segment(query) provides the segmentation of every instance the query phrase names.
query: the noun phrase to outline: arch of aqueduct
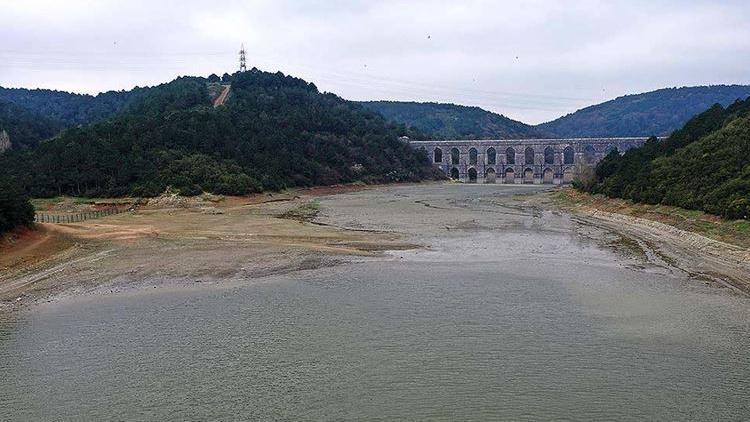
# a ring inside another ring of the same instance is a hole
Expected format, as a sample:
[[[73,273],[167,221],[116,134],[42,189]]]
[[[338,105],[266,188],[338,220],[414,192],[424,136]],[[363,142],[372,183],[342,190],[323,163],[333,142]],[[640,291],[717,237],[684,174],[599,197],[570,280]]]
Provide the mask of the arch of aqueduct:
[[[460,181],[472,183],[506,183],[561,184],[571,182],[577,173],[584,166],[593,166],[611,151],[615,149],[621,152],[643,145],[647,138],[587,138],[553,139],[491,140],[461,140],[411,141],[410,146],[419,149],[424,149],[429,159],[449,177]]]

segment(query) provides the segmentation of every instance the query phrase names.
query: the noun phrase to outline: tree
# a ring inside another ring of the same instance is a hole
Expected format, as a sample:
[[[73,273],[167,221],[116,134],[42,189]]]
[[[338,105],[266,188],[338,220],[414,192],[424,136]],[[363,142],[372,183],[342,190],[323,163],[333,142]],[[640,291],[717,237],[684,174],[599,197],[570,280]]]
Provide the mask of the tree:
[[[670,205],[699,210],[733,219],[747,219],[750,212],[750,99],[743,101],[738,101],[726,108],[718,104],[692,118],[680,129],[663,141],[652,136],[642,147],[629,150],[623,155],[613,152],[606,156],[597,166],[594,179],[589,183],[580,183],[577,187],[583,190],[645,203]]]
[[[13,180],[6,176],[0,176],[0,234],[7,232],[21,225],[31,225],[34,220],[34,208]]]
[[[218,75],[214,74],[210,74],[208,78],[208,81],[212,83],[219,83],[221,80]]]
[[[207,80],[203,78],[185,77],[146,90],[132,101],[124,111],[109,120],[69,130],[29,151],[11,151],[0,156],[0,168],[13,175],[27,192],[38,198],[63,194],[92,196],[159,195],[168,185],[189,196],[201,191],[237,195],[296,186],[322,185],[360,181],[367,183],[414,181],[437,177],[426,156],[398,139],[405,134],[414,139],[424,139],[421,134],[403,126],[388,123],[382,116],[332,94],[319,92],[312,83],[280,73],[256,71],[236,73],[232,78],[231,98],[226,107],[214,108],[209,98]]]

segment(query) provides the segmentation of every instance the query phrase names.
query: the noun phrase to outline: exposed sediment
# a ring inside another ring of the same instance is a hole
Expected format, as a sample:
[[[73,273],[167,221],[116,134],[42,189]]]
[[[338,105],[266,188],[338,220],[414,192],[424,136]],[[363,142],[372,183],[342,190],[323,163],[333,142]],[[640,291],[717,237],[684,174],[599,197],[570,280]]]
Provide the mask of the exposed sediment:
[[[331,266],[363,259],[393,259],[386,251],[425,248],[449,260],[455,254],[490,254],[494,251],[474,251],[471,236],[491,236],[501,243],[542,230],[585,237],[591,240],[604,236],[630,239],[607,244],[625,255],[643,255],[648,263],[684,272],[697,282],[731,287],[737,293],[750,295],[750,251],[746,248],[713,239],[656,221],[602,210],[590,206],[560,207],[546,188],[523,186],[465,186],[450,184],[429,184],[420,186],[323,188],[240,198],[181,199],[177,202],[159,199],[133,212],[73,224],[45,225],[13,246],[5,246],[0,258],[0,309],[14,309],[65,295],[96,294],[148,287],[177,286],[250,280],[271,275]],[[462,189],[485,189],[486,195],[464,195]],[[508,260],[529,258],[514,255],[512,244],[504,253]]]

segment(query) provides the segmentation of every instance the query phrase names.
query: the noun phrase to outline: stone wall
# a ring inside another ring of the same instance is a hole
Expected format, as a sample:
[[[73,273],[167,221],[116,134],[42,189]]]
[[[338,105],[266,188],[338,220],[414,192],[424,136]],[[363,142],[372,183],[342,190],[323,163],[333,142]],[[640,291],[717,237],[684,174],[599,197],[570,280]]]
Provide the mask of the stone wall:
[[[615,149],[621,152],[643,145],[647,138],[596,138],[497,140],[411,141],[410,145],[416,149],[424,149],[429,159],[448,176],[464,182],[489,183],[540,183],[558,184],[569,183],[583,168],[593,166],[611,151]],[[492,155],[493,149],[495,156],[493,161]]]

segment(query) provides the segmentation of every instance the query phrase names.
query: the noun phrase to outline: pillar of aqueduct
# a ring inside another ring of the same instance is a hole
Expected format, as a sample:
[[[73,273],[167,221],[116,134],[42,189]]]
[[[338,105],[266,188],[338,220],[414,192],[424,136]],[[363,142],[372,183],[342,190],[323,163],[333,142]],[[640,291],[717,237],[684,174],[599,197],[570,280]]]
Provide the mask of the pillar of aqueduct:
[[[456,180],[473,183],[511,183],[558,184],[569,183],[583,166],[593,166],[615,148],[621,152],[643,145],[647,138],[576,138],[572,139],[477,140],[410,141],[410,146],[419,149],[424,149],[429,159],[448,176]]]

